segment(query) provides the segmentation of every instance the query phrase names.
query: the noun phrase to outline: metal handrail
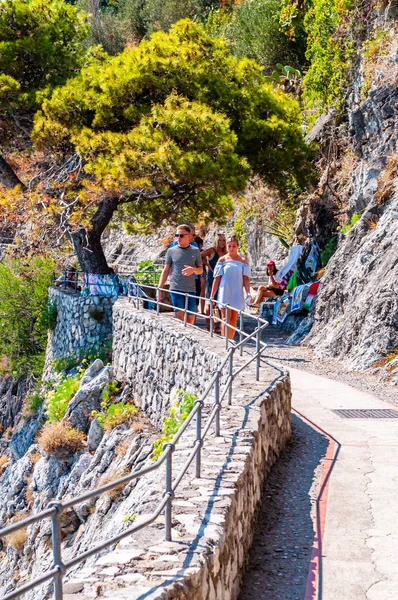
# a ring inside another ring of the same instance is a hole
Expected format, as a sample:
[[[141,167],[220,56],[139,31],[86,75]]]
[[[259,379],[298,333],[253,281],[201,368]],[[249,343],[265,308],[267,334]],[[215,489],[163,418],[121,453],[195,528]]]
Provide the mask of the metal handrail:
[[[228,395],[228,405],[232,404],[232,384],[238,374],[256,359],[256,379],[259,380],[259,373],[261,354],[267,346],[261,339],[261,333],[268,326],[268,322],[245,311],[238,311],[240,328],[230,327],[239,334],[239,342],[235,343],[226,336],[226,344],[227,354],[213,375],[203,394],[195,402],[192,410],[171,441],[164,446],[162,453],[155,462],[132,473],[87,492],[78,497],[63,501],[54,501],[49,504],[47,509],[0,530],[0,538],[41,520],[52,517],[52,538],[53,564],[51,569],[32,581],[3,596],[0,600],[12,600],[53,578],[55,600],[63,600],[63,578],[67,570],[154,522],[164,509],[165,515],[165,540],[171,541],[172,503],[175,491],[195,458],[195,478],[201,478],[201,452],[205,438],[214,423],[216,437],[220,435],[220,414],[224,398]],[[128,483],[160,468],[166,462],[165,483],[163,498],[151,515],[145,519],[64,563],[62,559],[61,536],[61,515],[65,510],[117,487]],[[179,440],[196,417],[196,437],[191,452],[173,482],[173,454]],[[256,342],[256,350],[249,360],[234,371],[233,358],[238,349],[242,355],[243,347],[255,338]],[[130,302],[136,302],[137,309],[149,302],[156,304],[156,311],[159,315],[160,307],[169,305],[141,295],[132,296],[130,286],[128,298]],[[257,321],[257,328],[250,334],[243,331],[243,315],[253,318]],[[202,412],[205,401],[214,390],[213,408],[203,424]],[[185,298],[184,319],[184,325],[188,326],[187,319],[188,314],[197,314],[187,309],[188,298],[197,296],[181,293]],[[213,320],[220,321],[210,310],[210,335],[213,336]],[[133,284],[135,293],[141,288],[160,289],[154,286]],[[235,310],[232,306],[221,304],[227,310]],[[224,390],[220,389],[224,375]],[[224,374],[225,367],[229,370]],[[168,291],[162,287],[161,291]]]

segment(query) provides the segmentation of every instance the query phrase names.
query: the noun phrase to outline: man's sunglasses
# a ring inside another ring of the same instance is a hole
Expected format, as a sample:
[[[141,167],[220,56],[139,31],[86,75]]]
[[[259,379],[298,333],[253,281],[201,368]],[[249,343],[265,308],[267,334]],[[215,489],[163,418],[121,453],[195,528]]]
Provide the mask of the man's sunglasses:
[[[188,233],[182,234],[177,234],[179,233],[175,234],[175,238],[181,238],[187,236],[185,235],[189,235]]]

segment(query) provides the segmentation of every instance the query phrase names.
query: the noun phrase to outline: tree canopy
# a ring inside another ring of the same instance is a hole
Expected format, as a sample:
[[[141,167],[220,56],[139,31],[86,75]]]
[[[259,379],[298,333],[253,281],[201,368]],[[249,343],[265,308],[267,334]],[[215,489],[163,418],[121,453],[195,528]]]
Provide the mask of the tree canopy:
[[[85,14],[61,0],[4,0],[0,4],[0,108],[11,103],[18,106],[27,103],[35,105],[37,90],[58,85],[73,75],[82,65],[82,42],[88,33]]]
[[[136,47],[128,47],[119,56],[103,58],[102,62],[90,65],[45,100],[35,119],[33,138],[38,147],[52,153],[59,162],[78,153],[85,166],[60,189],[56,184],[46,188],[47,200],[40,199],[40,216],[47,214],[52,224],[61,222],[71,237],[82,268],[88,271],[106,272],[107,266],[100,246],[100,236],[115,214],[134,223],[159,224],[167,220],[203,218],[208,221],[225,217],[232,209],[232,195],[243,190],[251,171],[260,173],[267,182],[282,188],[292,179],[302,181],[306,173],[308,150],[303,140],[299,108],[296,102],[265,82],[260,66],[250,59],[238,59],[230,54],[226,42],[208,36],[201,26],[186,19],[174,25],[169,33],[159,32]],[[37,204],[33,196],[30,201],[32,208]]]

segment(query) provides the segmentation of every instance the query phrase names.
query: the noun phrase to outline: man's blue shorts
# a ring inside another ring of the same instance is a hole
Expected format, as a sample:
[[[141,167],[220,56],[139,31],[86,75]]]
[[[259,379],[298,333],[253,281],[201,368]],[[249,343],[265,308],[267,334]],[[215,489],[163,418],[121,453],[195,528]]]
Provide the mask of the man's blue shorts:
[[[185,307],[186,298],[183,292],[176,290],[170,291],[170,294],[172,303],[175,311],[183,310]],[[187,309],[192,313],[196,313],[196,303],[195,292],[191,292],[189,298],[188,296],[188,300]]]

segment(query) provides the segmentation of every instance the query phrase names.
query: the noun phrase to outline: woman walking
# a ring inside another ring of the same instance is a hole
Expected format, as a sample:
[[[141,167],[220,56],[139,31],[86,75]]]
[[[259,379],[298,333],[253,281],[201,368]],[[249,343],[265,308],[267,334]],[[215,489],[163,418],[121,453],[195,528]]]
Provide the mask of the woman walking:
[[[246,300],[251,305],[250,284],[250,268],[245,259],[238,254],[239,243],[235,236],[232,236],[227,239],[227,253],[219,259],[214,270],[214,279],[212,287],[210,299],[214,302],[217,294],[217,301],[220,306],[223,321],[221,331],[222,335],[226,336],[226,329],[229,340],[234,338],[237,321],[239,311],[245,308],[244,289],[246,293]],[[227,311],[223,304],[230,306],[227,320]]]

